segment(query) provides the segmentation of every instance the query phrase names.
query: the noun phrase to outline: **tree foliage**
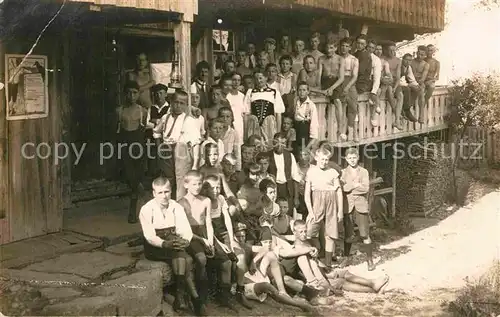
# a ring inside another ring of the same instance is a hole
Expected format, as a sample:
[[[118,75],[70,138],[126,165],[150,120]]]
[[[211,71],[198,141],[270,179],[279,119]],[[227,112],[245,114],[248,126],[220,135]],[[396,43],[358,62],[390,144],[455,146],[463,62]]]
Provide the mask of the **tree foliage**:
[[[493,10],[491,9],[496,8],[500,7],[500,0],[480,0],[476,5],[476,7],[483,8],[487,10]]]
[[[476,126],[488,128],[492,128],[500,123],[500,78],[497,74],[487,75],[488,76],[476,75],[469,78],[454,81],[449,90],[452,111],[449,124],[453,127],[456,132],[460,132],[470,126]]]
[[[459,196],[459,192],[456,172],[459,158],[460,148],[458,144],[464,137],[468,127],[474,126],[486,128],[492,128],[496,126],[500,123],[500,77],[496,74],[486,75],[488,76],[476,75],[469,78],[454,81],[452,86],[450,86],[449,91],[451,106],[451,112],[448,121],[454,135],[455,145],[455,151],[452,166],[452,179],[455,203],[460,204],[463,200]]]

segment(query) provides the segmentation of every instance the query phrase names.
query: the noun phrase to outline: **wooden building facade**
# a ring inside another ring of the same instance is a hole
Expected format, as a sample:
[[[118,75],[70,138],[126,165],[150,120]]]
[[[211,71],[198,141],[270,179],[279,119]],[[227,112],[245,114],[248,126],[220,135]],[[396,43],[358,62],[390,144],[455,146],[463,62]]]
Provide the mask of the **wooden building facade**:
[[[114,173],[114,162],[99,163],[99,144],[112,140],[116,130],[109,120],[119,102],[126,71],[134,67],[135,55],[145,52],[152,62],[169,62],[173,61],[175,41],[179,42],[180,69],[183,76],[183,83],[187,88],[190,81],[190,45],[191,27],[198,9],[196,0],[166,0],[146,1],[98,0],[92,1],[82,0],[23,1],[7,0],[0,5],[3,20],[0,37],[0,81],[6,85],[0,92],[0,244],[16,241],[61,230],[63,223],[63,209],[71,204],[71,187],[80,180],[107,179]],[[47,61],[45,76],[48,89],[48,115],[42,118],[15,120],[7,120],[10,100],[6,100],[9,71],[5,56],[12,54],[23,56],[43,56]],[[75,148],[85,147],[84,155],[76,165],[74,151],[57,162],[54,152],[60,142]],[[39,154],[35,152],[36,146],[41,145]],[[23,147],[30,157],[23,156]],[[29,143],[35,145],[28,149],[25,145]]]
[[[185,88],[190,83],[193,66],[200,60],[213,61],[215,54],[212,39],[213,30],[231,30],[233,51],[250,40],[260,44],[268,36],[277,38],[281,35],[308,37],[313,31],[324,33],[337,30],[340,24],[353,35],[368,30],[368,34],[376,38],[389,38],[396,41],[412,38],[415,33],[436,32],[444,28],[444,0],[334,0],[248,0],[244,1],[228,0],[72,0],[28,1],[6,0],[0,4],[0,13],[4,19],[0,23],[0,81],[6,85],[0,92],[0,244],[11,242],[62,230],[63,209],[71,204],[72,187],[78,182],[116,178],[115,165],[111,160],[99,165],[98,151],[101,143],[113,140],[115,127],[109,124],[109,118],[119,101],[126,70],[133,67],[134,56],[145,51],[151,62],[172,62],[175,41],[179,41],[180,70]],[[8,103],[6,94],[8,69],[5,60],[7,54],[34,55],[47,57],[48,115],[42,118],[21,120],[7,120]],[[69,155],[56,163],[54,151],[58,143],[64,143],[80,150],[85,143],[85,151],[78,164],[71,148]],[[45,142],[46,159],[28,159],[22,156],[22,146],[29,142],[39,145]],[[376,142],[374,133],[383,134],[389,129],[376,131],[362,125],[356,130],[363,135],[362,142]],[[441,116],[443,106],[435,106],[432,119],[440,128],[446,127]],[[423,133],[420,126],[406,127],[412,133]],[[403,135],[390,135],[393,140]],[[386,124],[390,126],[389,113]],[[328,106],[325,100],[323,108]]]

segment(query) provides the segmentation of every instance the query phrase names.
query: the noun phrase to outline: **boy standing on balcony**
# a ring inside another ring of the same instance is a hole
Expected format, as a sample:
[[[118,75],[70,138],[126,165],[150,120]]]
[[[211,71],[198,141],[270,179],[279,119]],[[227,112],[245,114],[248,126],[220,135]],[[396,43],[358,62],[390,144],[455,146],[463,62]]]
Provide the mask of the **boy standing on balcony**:
[[[419,87],[418,93],[414,94],[412,92],[411,104],[415,106],[418,102],[419,108],[419,113],[418,122],[423,124],[425,118],[424,116],[426,107],[425,92],[425,85],[427,78],[429,70],[429,64],[425,60],[427,57],[427,46],[418,46],[417,57],[412,61],[411,65],[414,75]]]
[[[369,235],[370,223],[368,200],[367,196],[369,189],[369,174],[366,169],[358,165],[359,159],[358,150],[355,148],[349,148],[346,152],[346,159],[348,166],[342,170],[341,177],[341,182],[344,191],[347,195],[347,200],[348,204],[347,213],[344,218],[345,231],[344,252],[345,259],[342,265],[348,265],[351,246],[353,241],[354,232],[353,221],[357,224],[360,236],[362,238],[364,250],[367,256],[368,270],[371,271],[375,269],[373,261],[373,245]]]
[[[435,88],[435,84],[438,79],[439,81],[440,66],[440,62],[434,58],[434,56],[436,49],[434,45],[430,44],[427,47],[427,57],[425,60],[429,65],[429,69],[425,83],[425,101],[427,102],[432,95]]]
[[[326,91],[326,95],[329,97],[330,101],[329,111],[335,111],[335,116],[338,124],[341,124],[341,121],[345,120],[345,116],[342,105],[339,99],[340,95],[339,89],[344,81],[345,65],[345,59],[336,54],[337,46],[335,42],[328,42],[327,47],[327,54],[320,57],[318,63],[319,70],[321,81],[321,89]]]
[[[347,103],[347,126],[344,118],[339,122],[340,138],[343,142],[347,140],[347,132],[354,137],[354,127],[355,121],[358,111],[358,106],[357,102],[358,96],[356,85],[358,77],[359,67],[359,62],[357,58],[350,54],[351,46],[349,38],[345,38],[340,41],[340,53],[344,61],[344,80],[341,86],[340,93],[340,98],[342,105],[343,103],[342,110]]]
[[[393,81],[390,85],[391,87],[392,93],[388,92],[388,96],[389,100],[396,98],[391,104],[394,116],[394,121],[393,126],[400,130],[402,129],[400,118],[402,109],[403,101],[403,96],[400,84],[401,72],[401,59],[396,57],[396,46],[394,42],[387,42],[382,48],[384,60],[389,64],[389,69],[392,76]]]
[[[358,36],[356,40],[357,52],[353,55],[359,60],[358,79],[357,77],[356,87],[359,94],[368,93],[369,100],[369,104],[373,105],[371,112],[371,120],[372,126],[378,126],[378,120],[377,111],[378,101],[377,94],[380,84],[380,79],[381,69],[380,60],[373,54],[367,50],[367,36],[362,34],[363,35]]]

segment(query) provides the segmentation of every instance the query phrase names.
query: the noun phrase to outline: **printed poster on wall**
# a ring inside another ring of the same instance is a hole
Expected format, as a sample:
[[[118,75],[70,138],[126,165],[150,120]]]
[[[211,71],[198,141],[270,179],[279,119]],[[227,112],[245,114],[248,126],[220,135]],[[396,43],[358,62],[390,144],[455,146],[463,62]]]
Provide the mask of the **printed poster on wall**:
[[[49,109],[48,96],[47,56],[37,55],[31,55],[25,58],[25,55],[9,54],[5,54],[6,78],[6,86],[7,120],[19,120],[26,119],[43,118],[48,116]]]

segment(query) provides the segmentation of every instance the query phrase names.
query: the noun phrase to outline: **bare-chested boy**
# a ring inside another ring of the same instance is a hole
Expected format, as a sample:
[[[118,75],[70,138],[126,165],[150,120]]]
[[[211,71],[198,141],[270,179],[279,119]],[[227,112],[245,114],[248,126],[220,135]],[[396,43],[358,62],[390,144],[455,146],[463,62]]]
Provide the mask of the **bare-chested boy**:
[[[426,107],[425,96],[425,82],[426,82],[429,70],[429,64],[425,60],[427,57],[427,46],[419,46],[417,52],[417,57],[412,61],[411,66],[416,80],[419,86],[418,94],[412,94],[411,103],[413,105],[419,104],[419,113],[418,122],[422,124],[424,123]]]
[[[378,99],[385,99],[390,105],[392,109],[395,109],[396,103],[394,97],[392,86],[394,80],[391,72],[389,63],[383,56],[383,47],[380,43],[376,43],[374,54],[380,59],[382,70],[381,68],[380,87],[378,93]]]
[[[382,48],[383,54],[383,58],[389,65],[390,72],[392,76],[393,80],[391,87],[392,93],[388,93],[387,96],[392,107],[393,112],[394,116],[394,121],[393,126],[398,129],[402,129],[401,122],[401,114],[403,103],[403,94],[400,85],[399,86],[401,75],[401,64],[402,62],[400,58],[396,57],[396,46],[394,42],[387,42]],[[394,101],[394,97],[396,98]]]
[[[329,96],[331,104],[335,104],[335,111],[337,123],[345,120],[345,114],[340,99],[340,87],[344,81],[345,65],[345,59],[336,54],[337,46],[335,42],[328,42],[327,47],[327,54],[320,57],[318,62],[318,66],[321,80],[321,88],[325,91],[325,95]]]
[[[309,87],[311,92],[322,93],[321,88],[320,75],[317,66],[315,58],[311,55],[305,55],[303,62],[303,69],[300,70],[298,77],[297,83],[302,82],[306,82]]]
[[[438,79],[439,81],[440,69],[440,62],[434,58],[434,56],[436,49],[434,45],[430,44],[427,47],[427,56],[426,61],[429,65],[429,69],[425,83],[425,102],[427,102],[432,95],[435,88],[435,84]]]
[[[308,54],[313,56],[314,57],[316,61],[318,61],[320,57],[324,55],[319,49],[321,42],[320,37],[321,37],[320,33],[316,32],[312,34],[310,40],[310,49],[308,53]]]
[[[218,118],[219,109],[225,106],[229,106],[229,104],[225,98],[223,94],[222,85],[214,85],[211,89],[211,100],[212,102],[210,107],[202,109],[202,115],[205,119],[206,128],[208,128],[208,122],[212,119]],[[227,80],[224,75],[222,79],[221,77],[221,82]]]
[[[356,87],[357,77],[358,79],[359,62],[357,58],[350,54],[351,46],[351,41],[347,38],[345,38],[340,41],[340,46],[339,50],[344,62],[344,80],[341,86],[341,92],[340,90],[343,113],[345,113],[345,108],[347,104],[347,125],[345,124],[345,120],[341,120],[339,128],[341,140],[346,141],[347,139],[347,132],[354,137],[354,127],[355,121],[358,111],[358,106],[357,102],[358,98],[358,93]]]
[[[201,303],[197,313],[201,315],[205,308],[206,302],[208,295],[208,280],[206,268],[207,260],[206,252],[213,254],[214,250],[214,232],[211,220],[210,213],[211,203],[209,199],[200,195],[202,184],[202,174],[197,171],[189,171],[184,178],[184,186],[188,193],[177,201],[184,209],[193,233],[193,237],[187,252],[194,258],[196,278],[196,283],[201,300]]]

